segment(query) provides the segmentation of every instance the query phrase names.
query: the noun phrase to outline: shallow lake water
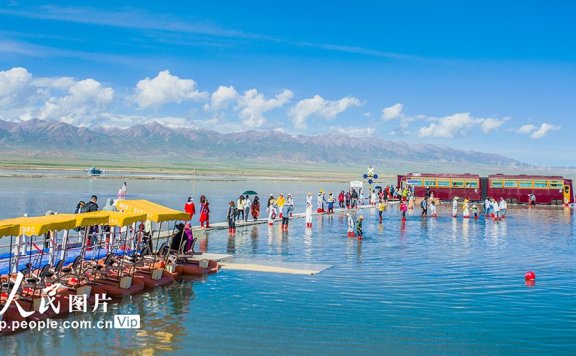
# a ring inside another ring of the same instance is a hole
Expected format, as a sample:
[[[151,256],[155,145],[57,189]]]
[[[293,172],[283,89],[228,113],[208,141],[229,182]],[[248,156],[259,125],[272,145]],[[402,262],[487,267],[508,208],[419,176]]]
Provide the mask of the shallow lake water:
[[[504,221],[452,219],[449,206],[440,206],[438,218],[420,218],[417,208],[402,224],[397,206],[390,205],[384,213],[383,223],[379,224],[376,209],[360,211],[365,217],[365,238],[361,241],[346,237],[345,214],[315,216],[312,229],[306,229],[303,219],[292,219],[288,233],[282,233],[279,226],[258,225],[238,228],[234,238],[224,230],[197,234],[200,247],[211,252],[233,254],[239,257],[280,261],[329,264],[333,267],[317,275],[310,276],[223,270],[201,279],[184,281],[128,298],[118,304],[111,305],[108,314],[80,314],[74,317],[110,320],[113,314],[141,314],[143,327],[138,330],[29,331],[1,338],[4,351],[21,354],[132,353],[170,351],[181,354],[460,354],[573,353],[576,348],[576,238],[575,218],[572,210],[520,207],[510,209]],[[252,189],[265,193],[292,192],[301,203],[307,190],[339,188],[322,183],[226,182],[195,183],[142,181],[129,183],[129,194],[179,208],[184,196],[210,192],[215,201],[225,203],[234,192]],[[116,191],[119,182],[73,180],[68,182],[30,183],[18,179],[22,187],[2,185],[0,197],[15,208],[2,204],[2,215],[6,217],[27,212],[73,208],[77,200],[95,192]],[[526,285],[523,275],[531,269],[538,275],[534,285]]]

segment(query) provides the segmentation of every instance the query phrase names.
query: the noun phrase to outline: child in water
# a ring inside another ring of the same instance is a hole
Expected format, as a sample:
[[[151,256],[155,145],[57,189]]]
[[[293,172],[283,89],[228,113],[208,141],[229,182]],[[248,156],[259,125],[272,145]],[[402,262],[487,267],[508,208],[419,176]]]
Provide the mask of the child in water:
[[[402,220],[405,221],[406,219],[406,212],[408,209],[405,199],[403,198],[402,202],[400,204],[400,209],[402,213]]]
[[[385,208],[385,205],[383,201],[381,199],[378,205],[379,221],[381,224],[383,217],[382,219],[383,212]]]
[[[363,220],[364,219],[362,215],[360,215],[356,224],[356,234],[358,235],[358,239],[361,240],[363,236],[362,224]]]
[[[437,217],[436,206],[435,207],[435,202],[432,198],[430,204],[430,212],[432,217]]]
[[[474,205],[473,203],[472,210],[474,217],[474,219],[478,219],[478,209],[475,203]]]

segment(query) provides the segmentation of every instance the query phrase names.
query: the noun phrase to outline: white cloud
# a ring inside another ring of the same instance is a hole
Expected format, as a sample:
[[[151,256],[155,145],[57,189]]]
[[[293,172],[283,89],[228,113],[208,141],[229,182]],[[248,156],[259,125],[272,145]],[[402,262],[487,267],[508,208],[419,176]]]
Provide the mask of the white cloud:
[[[264,96],[255,89],[251,89],[244,92],[244,93],[239,99],[236,109],[240,111],[239,115],[244,125],[248,128],[257,128],[262,126],[266,120],[263,115],[266,112],[281,107],[291,100],[294,94],[289,90],[284,90],[273,98],[268,100],[264,98]]]
[[[359,106],[361,103],[359,99],[350,96],[332,101],[323,99],[320,95],[316,95],[312,98],[304,99],[298,102],[289,112],[289,116],[291,117],[296,128],[307,128],[306,121],[309,116],[314,115],[325,118],[330,119],[354,106]]]
[[[537,139],[541,138],[547,134],[548,132],[559,129],[560,127],[558,126],[546,123],[542,123],[539,128],[532,132],[531,136],[529,137],[533,139]]]
[[[543,137],[550,132],[556,130],[560,128],[559,126],[547,123],[542,123],[539,127],[532,124],[526,124],[521,126],[513,131],[515,131],[522,134],[529,135],[530,138],[534,139],[538,139]]]
[[[6,71],[0,71],[0,105],[6,105],[11,103],[15,100],[16,96],[24,90],[29,84],[33,76],[24,68],[16,67]]]
[[[215,111],[224,109],[229,103],[234,101],[238,99],[238,93],[233,86],[219,86],[218,89],[211,94],[211,100],[209,104],[205,104],[204,107],[205,110],[210,110]]]
[[[398,103],[391,106],[387,107],[382,110],[382,120],[386,121],[395,119],[401,117],[403,108],[403,104],[399,103]]]
[[[370,128],[368,127],[364,128],[350,127],[346,128],[340,127],[330,127],[330,132],[331,132],[352,137],[356,137],[360,138],[371,137],[374,133],[375,132],[374,128]]]
[[[504,120],[500,120],[492,118],[486,118],[480,125],[482,130],[484,133],[488,133],[500,127],[504,122]]]
[[[519,128],[516,131],[523,134],[528,134],[536,130],[536,126],[535,126],[532,124],[527,124],[523,125]]]
[[[38,118],[43,119],[60,119],[63,121],[81,125],[87,123],[86,120],[90,120],[85,116],[97,116],[103,108],[113,100],[114,96],[114,90],[109,87],[103,87],[102,84],[92,79],[87,79],[78,81],[71,86],[68,91],[68,95],[61,97],[52,97],[48,99],[38,113]]]
[[[484,133],[488,133],[493,130],[501,126],[505,119],[500,120],[492,118],[475,118],[470,115],[470,113],[457,113],[452,115],[437,119],[428,126],[423,127],[419,129],[418,134],[421,137],[426,137],[449,138],[466,136],[471,130],[479,126]]]
[[[167,69],[161,72],[154,78],[146,78],[139,81],[136,87],[136,94],[134,98],[137,104],[142,108],[157,107],[167,103],[180,103],[185,100],[193,100],[206,97],[206,93],[198,91],[194,80],[190,79],[181,79],[177,76],[172,75]]]

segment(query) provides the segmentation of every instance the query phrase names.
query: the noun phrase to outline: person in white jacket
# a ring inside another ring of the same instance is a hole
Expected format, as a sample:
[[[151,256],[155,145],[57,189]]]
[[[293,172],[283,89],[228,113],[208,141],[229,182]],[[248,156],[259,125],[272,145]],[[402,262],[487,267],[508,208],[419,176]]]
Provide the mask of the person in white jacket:
[[[347,236],[350,237],[354,237],[354,232],[355,224],[353,219],[350,213],[346,213],[347,219]]]
[[[507,207],[507,203],[505,199],[502,196],[501,199],[499,203],[500,212],[500,216],[505,219]]]
[[[454,197],[453,200],[452,213],[453,217],[457,217],[458,208],[458,204],[457,197]]]
[[[308,228],[312,228],[312,221],[313,207],[311,202],[307,202],[305,214],[306,226]]]
[[[268,223],[269,225],[273,225],[274,220],[276,217],[277,216],[276,211],[276,201],[273,199],[270,200],[270,205],[267,210],[268,210]]]
[[[491,202],[491,208],[493,209],[494,215],[494,220],[500,220],[500,210],[498,202],[497,203],[495,199],[492,199]]]

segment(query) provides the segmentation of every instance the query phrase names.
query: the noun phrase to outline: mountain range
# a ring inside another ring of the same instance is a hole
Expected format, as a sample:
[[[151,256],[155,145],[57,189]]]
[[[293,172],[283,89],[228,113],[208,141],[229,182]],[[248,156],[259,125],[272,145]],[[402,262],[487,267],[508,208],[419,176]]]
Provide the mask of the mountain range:
[[[62,122],[33,119],[19,122],[0,120],[0,154],[6,154],[41,157],[107,157],[132,158],[136,157],[142,161],[151,160],[188,160],[196,158],[218,162],[238,160],[269,160],[291,162],[347,164],[357,163],[362,165],[367,162],[381,164],[392,161],[431,162],[465,162],[479,164],[502,166],[524,165],[520,162],[500,155],[455,149],[428,144],[410,144],[369,137],[365,138],[350,137],[343,134],[328,134],[316,136],[292,135],[276,130],[259,131],[255,130],[232,133],[222,133],[209,130],[181,128],[175,129],[156,123],[140,124],[127,128],[95,128],[79,127]]]

